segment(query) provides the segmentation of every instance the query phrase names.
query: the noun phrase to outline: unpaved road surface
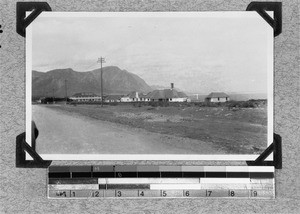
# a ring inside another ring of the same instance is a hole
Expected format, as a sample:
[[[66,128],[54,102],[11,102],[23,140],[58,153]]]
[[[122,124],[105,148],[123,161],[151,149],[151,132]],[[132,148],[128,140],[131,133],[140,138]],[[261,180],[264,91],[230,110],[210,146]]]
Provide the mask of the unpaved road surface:
[[[163,134],[150,132],[139,128],[133,128],[128,126],[100,120],[87,117],[82,115],[66,113],[62,111],[55,110],[41,105],[32,105],[33,118],[39,131],[39,135],[37,139],[37,152],[41,154],[224,154],[225,152],[220,149],[215,147],[212,143],[209,143],[198,140]]]

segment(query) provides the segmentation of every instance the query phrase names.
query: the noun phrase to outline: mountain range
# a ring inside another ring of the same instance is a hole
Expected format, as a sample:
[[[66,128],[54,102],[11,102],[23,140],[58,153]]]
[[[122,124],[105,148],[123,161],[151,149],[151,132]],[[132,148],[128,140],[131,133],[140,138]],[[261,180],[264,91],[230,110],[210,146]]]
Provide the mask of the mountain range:
[[[85,92],[91,92],[100,95],[101,93],[101,70],[99,69],[94,70],[85,72],[77,72],[70,68],[65,69],[57,69],[46,72],[32,71],[32,97],[41,97],[46,96],[50,97],[54,96],[57,97],[61,97],[70,96],[76,93]],[[142,79],[138,76],[125,70],[121,70],[121,69],[115,66],[110,66],[106,67],[103,67],[103,94],[127,94],[133,91],[137,91],[145,93],[152,91],[152,88]]]

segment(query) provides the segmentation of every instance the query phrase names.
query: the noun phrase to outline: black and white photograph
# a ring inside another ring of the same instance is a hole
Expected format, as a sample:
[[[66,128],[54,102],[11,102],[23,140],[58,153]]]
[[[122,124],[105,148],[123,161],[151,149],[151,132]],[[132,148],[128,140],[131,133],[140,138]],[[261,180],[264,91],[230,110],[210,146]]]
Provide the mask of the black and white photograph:
[[[253,160],[272,143],[273,135],[273,29],[256,11],[227,12],[42,12],[26,29],[26,132],[30,134],[33,124],[37,127],[36,151],[46,160],[212,160]],[[31,142],[31,136],[26,134],[26,141]]]

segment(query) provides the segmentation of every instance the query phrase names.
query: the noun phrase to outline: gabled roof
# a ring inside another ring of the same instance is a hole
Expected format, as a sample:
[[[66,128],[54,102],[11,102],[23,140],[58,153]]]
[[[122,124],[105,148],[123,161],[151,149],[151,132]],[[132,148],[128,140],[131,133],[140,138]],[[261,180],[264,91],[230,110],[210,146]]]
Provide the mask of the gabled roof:
[[[122,96],[123,95],[109,95],[104,99],[111,100],[120,100]]]
[[[97,97],[99,96],[91,92],[82,92],[80,93],[76,93],[71,97]]]
[[[153,99],[162,99],[179,98],[186,98],[187,96],[186,94],[182,92],[177,92],[174,88],[173,90],[171,89],[165,89],[163,90],[155,90],[147,95],[148,98]]]
[[[206,98],[225,98],[230,96],[223,92],[213,92],[209,94]]]

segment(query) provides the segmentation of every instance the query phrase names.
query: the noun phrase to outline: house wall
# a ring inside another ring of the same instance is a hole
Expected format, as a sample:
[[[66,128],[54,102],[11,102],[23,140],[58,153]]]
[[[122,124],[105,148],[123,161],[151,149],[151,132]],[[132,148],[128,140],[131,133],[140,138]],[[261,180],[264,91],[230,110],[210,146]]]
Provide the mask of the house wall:
[[[227,101],[226,98],[210,98],[210,102],[224,102],[229,101],[229,97]]]
[[[75,101],[82,102],[84,102],[97,101],[101,101],[101,97],[71,97],[69,98]]]
[[[168,101],[170,102],[187,102],[187,98],[172,98],[173,99]]]
[[[132,99],[128,97],[122,97],[121,100],[121,102],[132,102]]]

